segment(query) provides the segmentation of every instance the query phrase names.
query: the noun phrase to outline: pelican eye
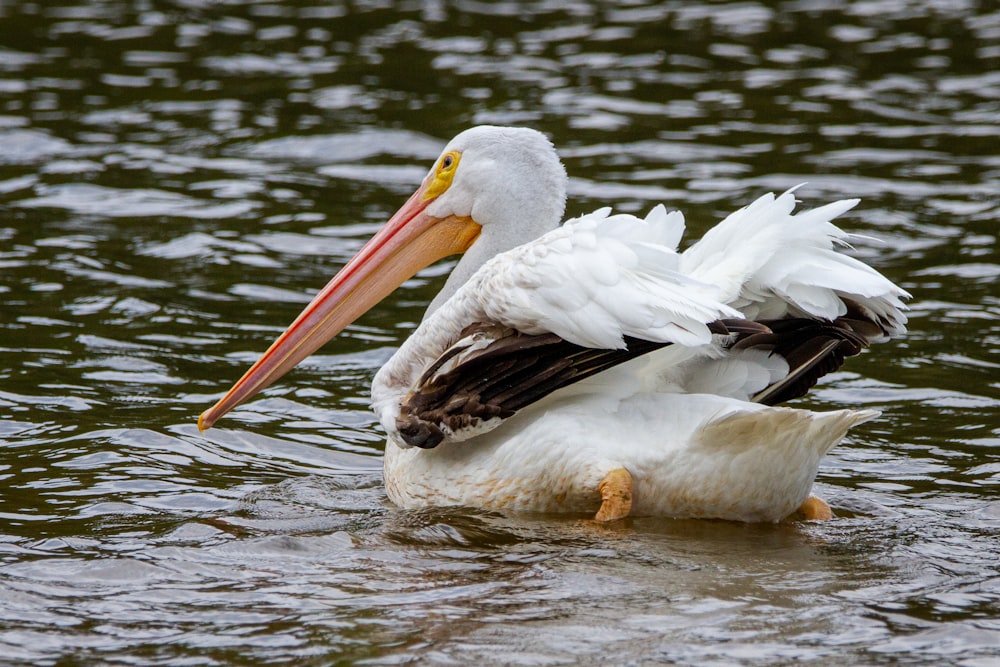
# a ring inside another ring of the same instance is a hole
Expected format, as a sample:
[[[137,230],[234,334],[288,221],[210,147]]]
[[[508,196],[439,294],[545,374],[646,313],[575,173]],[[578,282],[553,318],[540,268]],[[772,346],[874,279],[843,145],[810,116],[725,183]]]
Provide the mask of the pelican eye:
[[[461,157],[461,153],[456,151],[451,151],[441,157],[434,172],[433,179],[425,191],[423,198],[425,201],[439,196],[445,192],[451,185],[458,165]]]

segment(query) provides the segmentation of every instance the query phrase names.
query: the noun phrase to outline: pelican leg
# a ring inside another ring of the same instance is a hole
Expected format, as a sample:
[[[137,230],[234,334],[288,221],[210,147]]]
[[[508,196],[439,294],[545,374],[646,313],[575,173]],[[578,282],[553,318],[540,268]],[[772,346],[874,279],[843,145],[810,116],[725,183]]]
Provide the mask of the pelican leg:
[[[629,472],[623,468],[611,470],[600,483],[598,488],[602,498],[602,504],[594,519],[599,522],[609,522],[627,517],[631,511],[633,490],[633,481]]]
[[[799,508],[797,513],[800,518],[806,520],[828,520],[833,518],[833,513],[829,505],[822,499],[814,495],[810,495],[802,504]]]

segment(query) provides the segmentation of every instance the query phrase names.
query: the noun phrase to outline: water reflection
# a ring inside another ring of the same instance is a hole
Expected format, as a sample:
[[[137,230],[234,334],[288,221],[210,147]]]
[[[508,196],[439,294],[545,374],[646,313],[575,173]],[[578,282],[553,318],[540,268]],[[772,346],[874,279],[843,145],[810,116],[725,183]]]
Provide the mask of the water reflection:
[[[876,664],[989,664],[997,655],[999,422],[997,256],[1000,17],[983,3],[886,0],[831,5],[805,0],[782,3],[385,3],[232,2],[207,6],[158,0],[0,4],[0,517],[0,646],[10,663],[334,661],[547,664],[599,661],[723,664],[805,660]],[[819,408],[861,403],[885,413],[834,450],[821,469],[819,489],[841,517],[832,524],[757,526],[641,519],[609,531],[576,518],[510,517],[456,510],[401,512],[386,504],[379,476],[381,439],[366,405],[369,378],[411,329],[449,266],[427,270],[281,385],[234,414],[229,428],[198,435],[193,420],[267,345],[309,297],[411,191],[447,137],[482,122],[529,124],[551,134],[571,173],[571,215],[608,203],[633,212],[660,201],[684,210],[693,234],[760,193],[805,182],[806,203],[858,195],[864,200],[846,224],[861,235],[854,250],[916,295],[910,335],[895,347],[862,357],[825,383],[809,402]]]

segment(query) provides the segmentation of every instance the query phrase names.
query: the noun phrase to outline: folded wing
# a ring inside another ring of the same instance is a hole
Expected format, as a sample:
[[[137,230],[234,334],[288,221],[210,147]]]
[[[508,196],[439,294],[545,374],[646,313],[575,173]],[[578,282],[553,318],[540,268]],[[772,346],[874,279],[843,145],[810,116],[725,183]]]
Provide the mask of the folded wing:
[[[675,252],[684,225],[682,216],[656,206],[644,220],[603,210],[568,222],[561,228],[493,259],[423,324],[413,338],[419,349],[421,334],[440,339],[442,330],[451,330],[448,347],[413,373],[407,393],[382,421],[410,446],[432,447],[444,440],[460,441],[491,430],[523,408],[556,391],[639,356],[676,345],[698,351],[685,357],[685,383],[673,384],[671,390],[726,393],[720,389],[756,363],[759,380],[740,383],[743,399],[773,405],[804,395],[817,380],[869,345],[905,331],[904,291],[862,262],[837,251],[849,237],[830,221],[857,203],[849,200],[793,215],[794,199],[790,191],[778,197],[769,194],[728,217],[682,254]]]

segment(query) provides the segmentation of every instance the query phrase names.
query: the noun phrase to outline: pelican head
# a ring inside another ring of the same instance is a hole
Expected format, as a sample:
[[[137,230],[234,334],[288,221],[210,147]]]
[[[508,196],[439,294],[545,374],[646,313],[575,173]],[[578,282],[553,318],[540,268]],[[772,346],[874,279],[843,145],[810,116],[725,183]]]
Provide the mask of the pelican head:
[[[467,252],[428,311],[435,309],[492,256],[538,237],[559,225],[565,204],[566,173],[551,143],[539,132],[525,128],[481,126],[466,130],[450,141],[414,194],[312,300],[287,329],[217,403],[199,417],[198,428],[205,431],[230,410],[261,391],[322,346],[420,270],[442,258]]]

